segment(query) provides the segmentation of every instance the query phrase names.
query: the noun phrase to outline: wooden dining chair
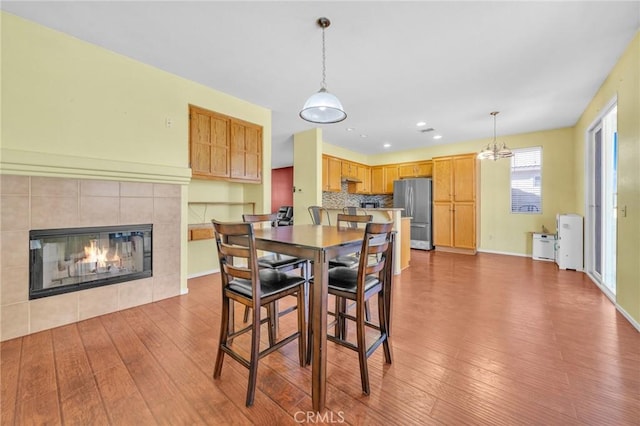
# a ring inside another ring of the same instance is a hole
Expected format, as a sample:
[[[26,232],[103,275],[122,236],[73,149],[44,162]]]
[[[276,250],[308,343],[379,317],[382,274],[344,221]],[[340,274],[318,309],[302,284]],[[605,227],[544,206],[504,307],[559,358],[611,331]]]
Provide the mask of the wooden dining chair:
[[[292,275],[273,269],[259,268],[253,226],[249,223],[223,223],[212,219],[220,266],[222,297],[222,308],[219,343],[213,376],[215,380],[220,377],[225,353],[249,369],[249,379],[246,398],[246,406],[251,406],[254,400],[259,359],[297,339],[300,365],[304,366],[306,353],[305,346],[304,277]],[[267,348],[260,350],[260,337],[261,325],[267,321],[270,331],[274,316],[268,314],[266,318],[261,318],[261,307],[267,307],[275,301],[294,294],[297,298],[298,325],[297,331],[279,341],[270,341]],[[252,309],[253,314],[249,325],[241,330],[232,332],[230,325],[233,310],[232,305],[235,301]],[[251,344],[249,360],[234,349],[230,340],[251,330]]]
[[[308,211],[311,217],[312,223],[315,225],[331,225],[329,213],[327,209],[323,207],[319,206],[309,206]]]
[[[282,272],[286,272],[300,268],[301,275],[307,282],[310,276],[310,261],[279,253],[266,253],[258,258],[258,267],[276,270]],[[251,223],[254,227],[270,225],[278,228],[277,213],[272,214],[242,214],[243,222]],[[277,313],[277,318],[285,315],[297,307],[294,305],[282,311],[278,311],[277,302],[274,302],[274,306],[270,308]],[[278,321],[276,317],[272,324],[273,330],[273,335],[277,335],[278,329]],[[246,306],[243,317],[244,322],[248,322],[250,307]]]
[[[392,363],[389,337],[387,332],[388,316],[384,294],[384,286],[389,285],[387,268],[392,267],[391,262],[387,262],[393,248],[390,243],[393,223],[367,223],[363,240],[358,268],[339,267],[328,270],[328,293],[337,297],[355,301],[355,316],[344,312],[337,312],[343,319],[355,321],[356,327],[356,342],[352,343],[347,340],[347,334],[340,332],[336,335],[327,334],[327,338],[332,341],[357,352],[359,357],[362,390],[365,395],[370,394],[370,386],[368,373],[367,358],[382,344],[384,351],[385,364]],[[378,325],[365,318],[365,302],[375,295],[378,295]],[[379,331],[376,339],[371,345],[367,346],[366,339],[366,327]]]
[[[372,221],[373,215],[358,215],[338,214],[336,226],[339,228],[349,227],[350,228],[356,228]],[[351,254],[337,257],[329,260],[329,267],[336,267],[341,266],[348,267],[357,267],[359,260],[359,254]]]

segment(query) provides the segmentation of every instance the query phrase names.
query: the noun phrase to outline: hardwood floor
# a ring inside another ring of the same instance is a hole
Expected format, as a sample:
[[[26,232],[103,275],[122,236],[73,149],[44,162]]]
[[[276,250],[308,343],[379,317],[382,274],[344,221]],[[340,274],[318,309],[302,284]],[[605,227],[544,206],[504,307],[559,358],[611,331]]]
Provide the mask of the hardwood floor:
[[[486,254],[470,255],[413,251],[411,265],[394,283],[392,323],[392,365],[384,365],[381,347],[369,359],[371,396],[362,396],[356,353],[329,343],[327,411],[315,417],[310,412],[311,369],[299,367],[295,342],[261,360],[255,403],[250,409],[244,406],[248,370],[227,356],[220,379],[213,381],[212,374],[218,335],[220,300],[219,275],[190,280],[188,294],[1,343],[1,425],[48,424],[52,425],[245,424],[281,425],[305,422],[376,425],[403,424],[435,424],[640,425],[640,335],[583,273],[558,270],[554,264],[524,258]],[[295,314],[281,319],[281,334],[295,326]],[[248,349],[248,335],[236,339],[236,344]]]

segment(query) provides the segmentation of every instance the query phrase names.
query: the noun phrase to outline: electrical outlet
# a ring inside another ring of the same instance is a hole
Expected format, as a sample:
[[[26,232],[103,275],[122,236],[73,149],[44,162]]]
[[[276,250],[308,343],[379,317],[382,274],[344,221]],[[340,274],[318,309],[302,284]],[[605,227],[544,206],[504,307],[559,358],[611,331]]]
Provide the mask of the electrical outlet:
[[[166,118],[165,123],[165,124],[167,128],[171,128],[173,123],[171,118]]]

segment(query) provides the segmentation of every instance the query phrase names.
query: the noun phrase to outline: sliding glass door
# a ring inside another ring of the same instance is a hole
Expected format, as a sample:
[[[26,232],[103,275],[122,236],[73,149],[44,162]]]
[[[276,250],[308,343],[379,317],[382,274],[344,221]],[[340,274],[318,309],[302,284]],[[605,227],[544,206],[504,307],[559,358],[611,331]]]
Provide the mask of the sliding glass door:
[[[616,240],[617,208],[617,162],[618,158],[617,139],[617,107],[615,104],[601,116],[589,131],[587,149],[587,156],[588,171],[587,186],[588,204],[585,231],[586,235],[586,243],[585,247],[587,272],[600,286],[607,293],[613,297],[616,293]]]

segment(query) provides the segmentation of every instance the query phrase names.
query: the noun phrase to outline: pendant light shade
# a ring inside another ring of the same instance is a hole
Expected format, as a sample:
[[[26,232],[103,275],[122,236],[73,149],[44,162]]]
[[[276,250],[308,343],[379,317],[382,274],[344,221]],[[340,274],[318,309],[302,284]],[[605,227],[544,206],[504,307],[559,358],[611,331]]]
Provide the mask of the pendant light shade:
[[[299,115],[305,120],[314,123],[325,124],[336,123],[344,120],[347,116],[340,101],[337,97],[326,90],[326,79],[325,30],[330,24],[329,18],[322,17],[318,19],[317,23],[322,29],[322,84],[320,90],[307,99]]]
[[[336,96],[328,92],[325,88],[321,88],[318,92],[312,95],[305,103],[300,113],[300,116],[307,121],[317,123],[336,123],[346,119],[346,114],[343,109],[342,104]]]
[[[504,158],[508,158],[514,155],[512,151],[508,148],[504,142],[499,147],[496,138],[496,117],[499,112],[495,111],[490,113],[494,119],[494,132],[493,141],[487,145],[485,149],[480,152],[476,157],[481,160],[488,159],[496,161],[497,159]]]

